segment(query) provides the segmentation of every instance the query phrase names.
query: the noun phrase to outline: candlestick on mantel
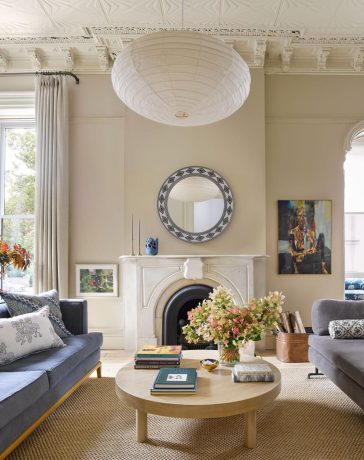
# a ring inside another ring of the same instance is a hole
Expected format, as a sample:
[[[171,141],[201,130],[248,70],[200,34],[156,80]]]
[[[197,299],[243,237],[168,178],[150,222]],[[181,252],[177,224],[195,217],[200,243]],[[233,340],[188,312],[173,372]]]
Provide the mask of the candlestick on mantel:
[[[142,255],[141,254],[140,249],[140,227],[141,229],[140,224],[140,220],[139,218],[138,225],[138,256]]]
[[[136,255],[134,253],[134,239],[133,234],[134,236],[133,223],[133,213],[131,216],[131,254],[132,256]]]

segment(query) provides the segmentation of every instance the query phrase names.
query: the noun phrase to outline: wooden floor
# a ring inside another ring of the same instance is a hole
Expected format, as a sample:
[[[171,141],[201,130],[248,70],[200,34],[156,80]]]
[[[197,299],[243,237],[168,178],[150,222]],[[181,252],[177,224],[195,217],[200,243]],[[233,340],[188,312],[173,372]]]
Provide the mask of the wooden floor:
[[[123,350],[101,350],[102,376],[107,377],[115,377],[115,376],[119,369],[127,363],[133,360],[133,353],[127,352]],[[260,351],[256,354],[262,357],[274,365],[279,369],[286,368],[307,368],[307,372],[313,371],[313,365],[310,363],[282,363],[276,358],[274,350],[268,350],[266,351]]]

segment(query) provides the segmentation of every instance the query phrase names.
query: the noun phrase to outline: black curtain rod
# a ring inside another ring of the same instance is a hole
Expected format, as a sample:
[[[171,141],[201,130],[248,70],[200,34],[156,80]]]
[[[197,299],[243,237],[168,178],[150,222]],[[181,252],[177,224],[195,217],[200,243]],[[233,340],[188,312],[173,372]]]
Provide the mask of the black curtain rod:
[[[0,76],[14,76],[35,75],[63,75],[70,76],[74,78],[76,82],[76,84],[79,84],[80,80],[79,80],[78,76],[71,72],[67,71],[40,71],[38,72],[12,72],[14,73],[8,72],[0,72]]]

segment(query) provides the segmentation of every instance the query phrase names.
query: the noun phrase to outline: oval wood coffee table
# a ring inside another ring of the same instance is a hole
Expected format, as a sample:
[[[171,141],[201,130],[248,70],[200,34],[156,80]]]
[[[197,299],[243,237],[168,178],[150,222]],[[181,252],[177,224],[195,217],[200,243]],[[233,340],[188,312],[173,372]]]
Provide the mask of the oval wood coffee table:
[[[116,394],[130,406],[136,409],[136,438],[138,442],[144,442],[147,438],[147,413],[163,416],[182,418],[214,418],[231,416],[244,413],[244,443],[246,447],[252,448],[256,447],[256,411],[275,399],[281,391],[281,378],[279,370],[269,363],[274,372],[275,380],[271,383],[264,382],[254,383],[233,383],[231,376],[231,368],[225,368],[220,366],[210,373],[200,367],[200,360],[206,358],[217,358],[217,352],[204,350],[183,351],[183,357],[180,367],[189,368],[195,367],[198,371],[198,386],[196,394],[188,395],[150,395],[150,389],[159,370],[152,370],[134,369],[132,362],[120,369],[116,377]],[[258,358],[249,358],[249,361],[266,362]]]

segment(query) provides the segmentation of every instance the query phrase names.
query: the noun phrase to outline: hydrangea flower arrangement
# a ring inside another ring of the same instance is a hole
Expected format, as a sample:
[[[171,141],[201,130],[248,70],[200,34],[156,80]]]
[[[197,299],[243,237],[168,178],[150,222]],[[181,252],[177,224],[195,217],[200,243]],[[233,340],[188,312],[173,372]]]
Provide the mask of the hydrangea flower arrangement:
[[[246,306],[238,306],[233,303],[233,298],[231,292],[225,288],[219,286],[210,293],[209,298],[204,300],[195,308],[188,312],[188,316],[189,324],[183,327],[183,332],[187,341],[191,343],[208,342],[220,343],[227,348],[235,348],[251,340],[256,341],[260,340],[263,332],[274,327],[279,317],[285,297],[279,291],[271,292],[265,297],[252,299]]]

